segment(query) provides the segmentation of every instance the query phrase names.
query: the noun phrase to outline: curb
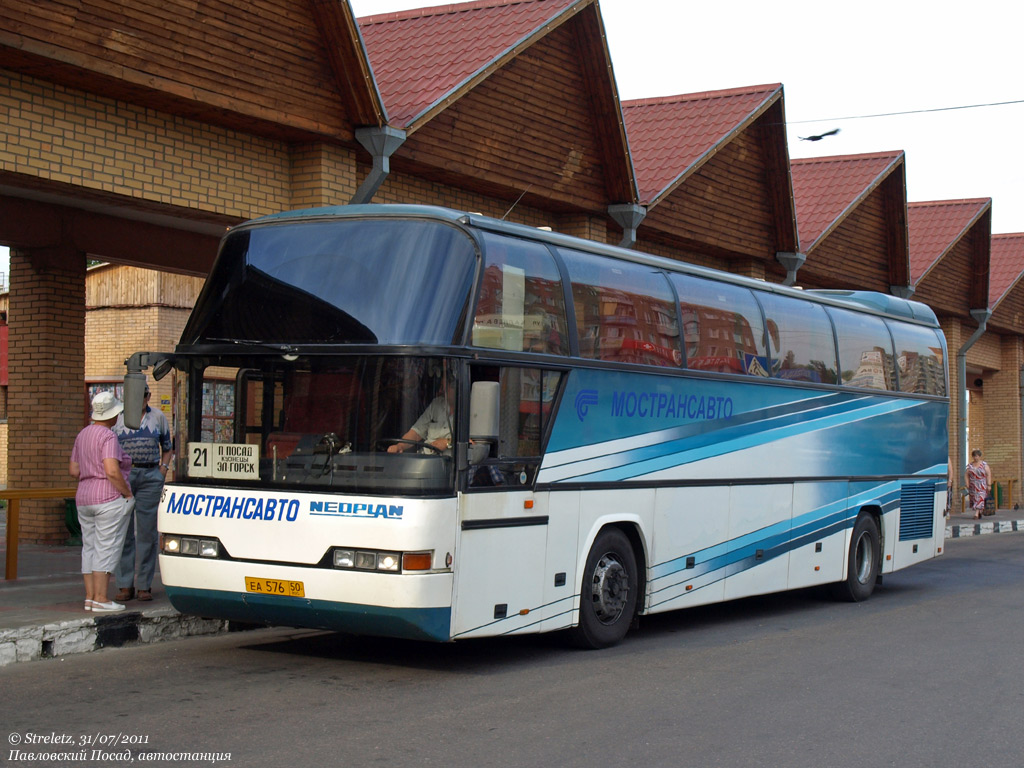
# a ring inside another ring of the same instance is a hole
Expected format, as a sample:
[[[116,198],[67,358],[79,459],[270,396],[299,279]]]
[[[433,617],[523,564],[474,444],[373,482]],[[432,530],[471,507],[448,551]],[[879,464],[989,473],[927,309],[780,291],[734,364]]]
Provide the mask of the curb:
[[[229,630],[229,621],[182,615],[170,607],[144,612],[128,612],[12,629],[0,630],[0,667],[19,662],[86,652],[106,647],[118,647],[135,644],[145,644],[191,636],[220,634]]]
[[[1010,521],[998,521],[978,522],[948,525],[945,530],[945,539],[962,538],[986,534],[1024,531],[1024,520],[1014,520]]]

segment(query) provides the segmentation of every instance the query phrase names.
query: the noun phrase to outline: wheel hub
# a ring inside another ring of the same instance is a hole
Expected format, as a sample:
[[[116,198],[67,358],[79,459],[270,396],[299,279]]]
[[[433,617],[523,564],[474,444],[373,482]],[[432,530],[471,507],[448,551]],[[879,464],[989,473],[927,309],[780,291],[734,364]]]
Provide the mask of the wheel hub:
[[[600,558],[594,569],[592,598],[596,617],[603,624],[609,624],[615,622],[621,615],[627,603],[629,594],[629,584],[628,573],[621,563],[614,555],[609,553]]]

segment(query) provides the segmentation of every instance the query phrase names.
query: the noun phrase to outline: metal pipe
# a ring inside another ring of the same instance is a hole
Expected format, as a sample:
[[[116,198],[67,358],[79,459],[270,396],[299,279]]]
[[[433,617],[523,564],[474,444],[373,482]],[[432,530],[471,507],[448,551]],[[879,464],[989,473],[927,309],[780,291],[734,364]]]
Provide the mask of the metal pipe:
[[[958,484],[963,475],[966,465],[967,429],[966,404],[966,356],[967,352],[985,332],[987,323],[992,313],[990,309],[971,309],[970,314],[979,324],[977,329],[959,350],[957,354],[957,375],[958,379],[957,394],[959,404],[958,415]]]
[[[390,172],[390,157],[404,142],[407,136],[406,132],[389,126],[375,127],[358,128],[355,132],[355,137],[372,156],[372,166],[371,170],[350,201],[351,204],[361,204],[370,202]]]

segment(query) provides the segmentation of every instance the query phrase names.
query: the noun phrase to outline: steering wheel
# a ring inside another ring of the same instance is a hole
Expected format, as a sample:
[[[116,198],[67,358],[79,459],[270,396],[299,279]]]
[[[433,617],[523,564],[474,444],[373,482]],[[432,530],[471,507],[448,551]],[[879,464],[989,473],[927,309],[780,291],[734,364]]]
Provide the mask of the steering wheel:
[[[391,438],[389,439],[382,439],[378,441],[378,445],[405,444],[411,445],[418,448],[425,448],[439,455],[443,454],[443,451],[435,446],[425,441],[419,441],[402,438]]]

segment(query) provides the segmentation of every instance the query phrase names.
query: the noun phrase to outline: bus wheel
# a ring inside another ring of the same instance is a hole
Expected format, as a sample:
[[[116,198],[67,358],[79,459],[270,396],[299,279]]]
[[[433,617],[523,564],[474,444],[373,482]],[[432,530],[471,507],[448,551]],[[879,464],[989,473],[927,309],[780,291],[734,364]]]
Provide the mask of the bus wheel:
[[[575,645],[585,648],[598,649],[615,645],[623,639],[633,619],[638,599],[638,575],[635,555],[629,540],[623,532],[616,528],[609,528],[599,533],[588,555],[581,590],[579,623],[574,629],[572,638]]]
[[[879,577],[880,565],[880,539],[878,527],[873,516],[867,513],[861,513],[857,520],[853,531],[848,558],[848,574],[846,579],[833,585],[833,593],[837,599],[854,602],[866,600],[873,592]]]

